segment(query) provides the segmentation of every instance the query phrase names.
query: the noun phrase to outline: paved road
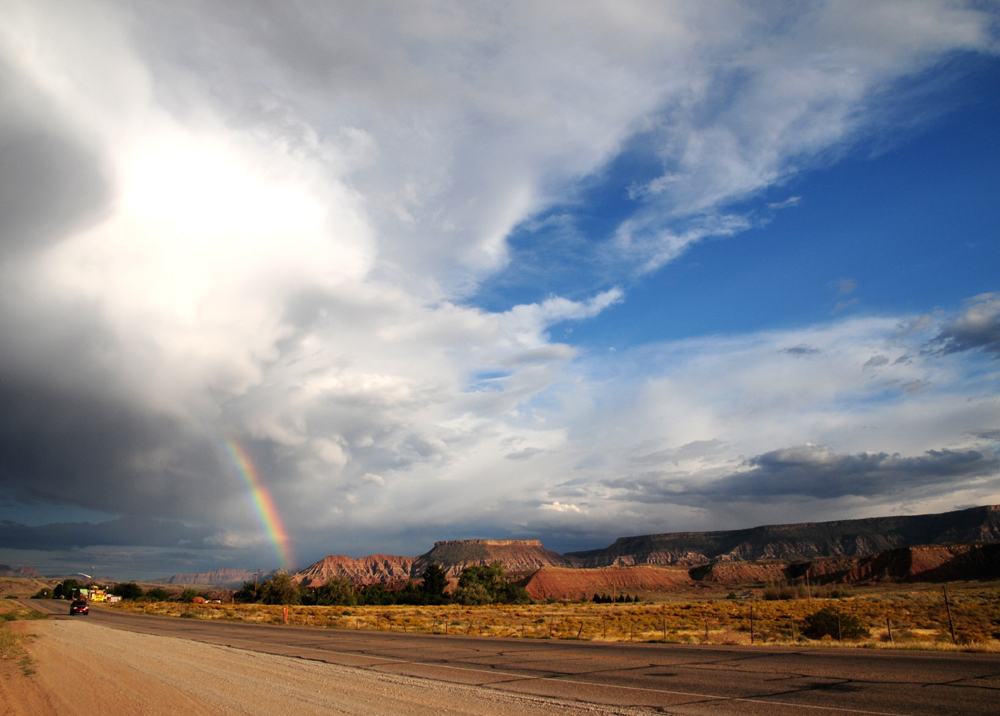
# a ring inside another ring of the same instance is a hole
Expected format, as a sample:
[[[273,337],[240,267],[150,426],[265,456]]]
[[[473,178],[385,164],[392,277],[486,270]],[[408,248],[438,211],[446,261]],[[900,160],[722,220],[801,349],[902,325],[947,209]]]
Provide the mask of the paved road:
[[[95,606],[88,619],[107,626],[379,671],[529,694],[579,700],[590,703],[647,707],[662,713],[784,716],[794,714],[1000,714],[1000,655],[935,652],[870,651],[856,649],[629,644],[423,635],[252,625],[129,615]],[[69,611],[66,603],[37,601],[38,606],[53,608],[57,614]]]

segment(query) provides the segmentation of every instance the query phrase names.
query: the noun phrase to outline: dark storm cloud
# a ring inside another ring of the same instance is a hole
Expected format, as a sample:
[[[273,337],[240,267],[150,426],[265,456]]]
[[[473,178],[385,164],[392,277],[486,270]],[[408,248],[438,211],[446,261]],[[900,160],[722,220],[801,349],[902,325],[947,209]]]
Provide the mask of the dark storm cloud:
[[[980,350],[1000,358],[1000,294],[982,294],[971,300],[966,308],[956,316],[945,323],[940,332],[931,343],[931,347],[945,354],[974,350]]]
[[[746,461],[747,470],[739,471],[707,484],[695,484],[689,480],[654,472],[608,480],[605,485],[622,491],[619,499],[698,505],[739,501],[764,502],[797,497],[832,499],[848,496],[876,497],[917,488],[939,486],[944,490],[954,489],[956,485],[976,477],[995,476],[1000,470],[1000,460],[996,454],[972,450],[930,450],[920,456],[910,457],[884,453],[836,454],[820,446],[807,445],[764,453]]]
[[[797,345],[783,349],[779,352],[787,354],[800,356],[805,355],[814,355],[822,353],[821,349],[806,345]]]
[[[889,360],[886,356],[879,354],[880,355],[875,355],[868,359],[863,366],[863,369],[874,369],[888,364]]]
[[[225,494],[219,480],[211,479],[220,472],[219,458],[211,443],[191,434],[170,417],[145,412],[109,397],[79,390],[68,390],[20,376],[0,375],[0,490],[24,501],[75,505],[113,513],[135,513],[209,521],[213,517],[211,504]],[[101,385],[91,386],[100,392]]]
[[[39,119],[38,114],[50,115],[44,106],[9,67],[0,61],[0,258],[32,248],[41,248],[65,235],[68,230],[81,226],[100,216],[107,206],[109,195],[106,173],[100,158],[68,133]],[[11,101],[10,97],[18,97],[20,101]]]
[[[208,527],[189,527],[180,522],[134,517],[124,517],[101,523],[59,523],[36,526],[28,526],[6,521],[0,523],[0,548],[51,551],[57,551],[96,546],[161,547],[182,547],[188,549],[219,548],[217,544],[208,544],[204,541],[215,532]]]

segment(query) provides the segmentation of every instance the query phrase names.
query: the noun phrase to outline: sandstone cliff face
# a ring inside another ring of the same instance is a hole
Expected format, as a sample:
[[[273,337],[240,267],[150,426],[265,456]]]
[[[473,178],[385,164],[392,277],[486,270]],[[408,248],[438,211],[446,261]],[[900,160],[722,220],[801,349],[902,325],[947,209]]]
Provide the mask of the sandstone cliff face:
[[[357,559],[330,555],[294,576],[295,581],[317,587],[332,577],[345,577],[359,584],[399,584],[409,579],[419,580],[429,564],[439,564],[453,581],[468,567],[501,561],[510,575],[523,577],[543,568],[586,569],[648,565],[694,568],[690,578],[701,583],[740,584],[802,580],[807,570],[815,583],[860,582],[881,579],[897,580],[942,579],[944,574],[969,574],[952,579],[981,579],[1000,570],[990,550],[957,548],[944,543],[977,540],[1000,548],[1000,506],[987,506],[940,514],[765,526],[741,530],[695,533],[671,533],[620,538],[607,548],[561,555],[544,548],[539,540],[501,540],[479,539],[436,542],[432,550],[416,558],[378,555]],[[176,575],[174,583],[221,584],[225,582],[204,580],[203,575]],[[235,585],[241,584],[251,573],[242,572]],[[942,545],[938,547],[913,549],[916,545]]]
[[[420,580],[429,565],[438,564],[450,579],[457,579],[467,567],[488,565],[494,561],[501,561],[510,575],[526,574],[547,566],[573,567],[578,561],[545,549],[539,540],[507,540],[475,539],[437,542],[430,551],[416,558],[385,555],[375,555],[358,559],[341,556],[329,556],[293,576],[293,580],[311,587],[319,586],[332,577],[347,578],[359,585],[376,584],[390,585],[404,582],[410,579]]]
[[[485,566],[496,560],[502,562],[509,574],[522,574],[531,572],[543,567],[557,566],[562,567],[578,567],[578,561],[544,548],[539,540],[503,540],[477,539],[436,542],[433,549],[417,558],[414,565],[414,576],[422,575],[429,564],[439,564],[450,578],[457,578],[465,568],[472,566]]]
[[[724,585],[739,585],[773,583],[806,583],[807,578],[811,585],[846,584],[864,584],[887,581],[894,582],[938,582],[954,580],[987,580],[1000,578],[1000,544],[955,544],[951,545],[926,545],[893,549],[872,555],[822,558],[807,561],[737,562],[716,562],[693,568],[689,572],[694,581]]]
[[[533,600],[558,599],[591,599],[595,593],[621,596],[626,595],[647,595],[651,593],[669,593],[695,585],[685,568],[642,565],[621,568],[581,569],[546,567],[540,569],[525,580],[524,586]]]
[[[972,541],[1000,543],[1000,506],[986,506],[939,514],[765,526],[740,530],[696,533],[672,533],[620,538],[608,548],[566,554],[586,567],[620,566],[638,564],[692,565],[718,561],[784,560],[873,554],[905,546]]]
[[[312,587],[319,587],[333,577],[346,578],[358,585],[383,584],[387,585],[406,581],[411,578],[415,559],[411,557],[384,555],[379,554],[357,559],[336,555],[326,557],[293,576],[293,581]]]
[[[816,587],[836,584],[855,585],[883,582],[933,582],[1000,579],[1000,544],[959,544],[906,547],[865,556],[831,557],[805,561],[728,561],[705,564],[688,569],[674,566],[650,565],[588,569],[542,568],[525,580],[524,585],[533,599],[589,599],[596,593],[637,595],[642,597],[692,589],[702,585],[726,589],[760,588],[767,584],[807,584]]]

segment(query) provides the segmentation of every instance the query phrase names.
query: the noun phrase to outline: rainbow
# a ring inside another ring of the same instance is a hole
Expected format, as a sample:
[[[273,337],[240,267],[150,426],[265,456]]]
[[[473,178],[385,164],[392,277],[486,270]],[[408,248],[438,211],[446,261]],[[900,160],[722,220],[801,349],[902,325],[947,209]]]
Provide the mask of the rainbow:
[[[292,571],[293,559],[289,544],[288,536],[270,493],[262,483],[253,463],[242,447],[234,439],[225,439],[226,451],[244,482],[251,502],[281,565],[290,571]]]

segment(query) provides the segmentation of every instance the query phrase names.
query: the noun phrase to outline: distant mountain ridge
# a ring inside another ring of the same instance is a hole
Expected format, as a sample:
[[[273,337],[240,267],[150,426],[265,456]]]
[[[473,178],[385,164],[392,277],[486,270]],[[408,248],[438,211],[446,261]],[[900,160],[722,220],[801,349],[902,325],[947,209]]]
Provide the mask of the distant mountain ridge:
[[[296,582],[316,587],[333,577],[347,578],[358,584],[396,584],[421,578],[429,564],[439,564],[450,578],[456,579],[466,567],[501,562],[510,574],[524,576],[545,568],[572,570],[652,565],[690,568],[715,564],[716,575],[691,575],[697,581],[713,581],[727,574],[738,581],[738,565],[758,561],[783,561],[787,563],[839,557],[865,557],[917,546],[976,542],[990,544],[1000,543],[1000,505],[989,505],[943,513],[762,526],[728,531],[668,533],[622,537],[606,548],[560,554],[545,548],[539,540],[487,539],[440,541],[429,551],[415,558],[380,554],[356,559],[339,555],[328,556],[292,576]],[[236,586],[253,579],[253,571],[221,569],[214,572],[176,575],[167,581],[172,584]],[[894,579],[903,573],[896,566],[885,574]],[[726,564],[735,565],[730,575],[722,566]],[[864,568],[852,562],[851,570]],[[274,573],[260,573],[261,580]],[[896,551],[893,560],[902,559]]]
[[[576,567],[576,561],[544,548],[539,540],[487,539],[440,541],[428,552],[415,558],[380,554],[356,559],[340,555],[328,556],[294,575],[292,579],[307,586],[320,586],[332,577],[346,578],[358,584],[393,584],[421,578],[429,565],[436,564],[442,567],[449,578],[457,579],[465,568],[472,566],[487,565],[495,561],[501,561],[510,574],[527,574],[545,566]]]
[[[574,558],[580,566],[589,568],[643,564],[690,566],[712,562],[787,559],[812,559],[820,557],[869,555],[901,547],[959,542],[1000,542],[1000,506],[990,505],[939,514],[867,518],[826,522],[773,525],[729,531],[668,533],[619,538],[607,548],[567,553],[565,557]]]
[[[495,561],[501,561],[508,572],[515,574],[531,572],[543,567],[575,567],[580,566],[577,560],[546,549],[539,540],[492,539],[437,541],[432,549],[415,559],[413,578],[421,576],[430,564],[439,564],[450,578],[457,578],[466,567],[487,565]]]
[[[390,584],[407,581],[413,576],[415,558],[379,554],[357,559],[339,555],[328,556],[294,575],[292,580],[310,587],[321,586],[330,579],[336,577],[349,579],[356,584]]]
[[[238,588],[248,581],[252,582],[256,575],[258,580],[262,581],[269,578],[275,574],[276,570],[247,570],[222,568],[210,572],[190,573],[177,574],[160,581],[160,583],[186,585],[202,585]]]
[[[28,566],[23,566],[16,569],[4,564],[0,564],[0,577],[33,578],[42,578],[42,576],[34,567]]]
[[[997,580],[1000,576],[1000,543],[953,543],[949,544],[903,547],[865,556],[822,557],[806,561],[779,560],[714,562],[689,568],[674,566],[643,564],[631,566],[576,569],[542,568],[522,582],[532,599],[588,599],[594,594],[659,594],[712,585],[733,588],[762,588],[769,584],[818,587],[822,585],[867,585],[886,582],[899,583]]]

